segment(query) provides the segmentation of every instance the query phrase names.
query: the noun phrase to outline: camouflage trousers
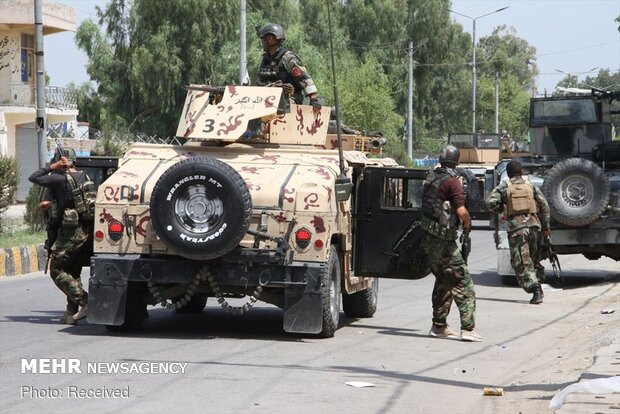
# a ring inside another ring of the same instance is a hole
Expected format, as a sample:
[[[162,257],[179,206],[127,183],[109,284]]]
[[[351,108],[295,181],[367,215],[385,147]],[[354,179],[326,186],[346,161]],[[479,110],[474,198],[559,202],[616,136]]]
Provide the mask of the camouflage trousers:
[[[475,326],[475,294],[473,282],[456,242],[452,240],[444,240],[426,232],[422,244],[423,248],[428,257],[430,269],[436,278],[432,295],[433,317],[433,325],[440,327],[447,326],[447,319],[453,300],[459,309],[462,330],[472,330]]]
[[[57,239],[52,247],[50,266],[50,276],[55,284],[67,297],[67,311],[77,311],[78,306],[84,306],[88,301],[88,295],[84,290],[81,281],[81,276],[82,267],[88,264],[91,252],[89,246],[89,226],[79,225],[75,227],[62,227],[59,231]]]
[[[509,233],[509,241],[511,260],[511,265],[514,270],[518,284],[528,293],[532,293],[534,287],[544,282],[545,277],[544,268],[540,263],[541,260],[540,253],[542,234],[540,229],[536,227],[525,227]]]

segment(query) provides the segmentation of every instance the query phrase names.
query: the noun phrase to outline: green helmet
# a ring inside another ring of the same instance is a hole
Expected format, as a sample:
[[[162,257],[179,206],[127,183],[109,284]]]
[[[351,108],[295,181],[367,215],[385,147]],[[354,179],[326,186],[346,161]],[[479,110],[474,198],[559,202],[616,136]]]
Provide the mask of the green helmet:
[[[274,35],[277,40],[283,41],[285,38],[284,29],[279,24],[270,23],[263,26],[259,29],[257,33],[258,37],[262,39],[262,38],[268,34]]]

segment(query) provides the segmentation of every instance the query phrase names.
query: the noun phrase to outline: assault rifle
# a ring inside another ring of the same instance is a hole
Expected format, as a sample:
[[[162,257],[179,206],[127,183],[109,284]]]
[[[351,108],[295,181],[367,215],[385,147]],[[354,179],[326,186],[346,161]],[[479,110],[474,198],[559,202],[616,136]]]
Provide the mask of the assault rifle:
[[[556,279],[560,279],[563,284],[563,277],[560,262],[551,242],[550,237],[544,236],[543,241],[544,239],[543,250],[552,265],[554,276]]]
[[[57,238],[60,227],[60,218],[56,215],[58,215],[57,207],[55,207],[56,200],[54,200],[49,189],[50,188],[42,188],[40,193],[39,200],[40,202],[45,201],[51,201],[53,206],[43,212],[43,213],[46,224],[46,229],[47,237],[44,243],[44,248],[47,253],[47,258],[44,273],[45,275],[48,271],[51,259],[52,248]],[[61,142],[57,137],[55,141],[56,146],[52,160],[50,163],[59,161],[63,157],[68,157],[64,149]]]
[[[459,240],[461,244],[461,254],[465,263],[466,264],[467,264],[469,253],[470,255],[471,249],[471,244],[470,231],[468,230],[464,230],[461,234]]]

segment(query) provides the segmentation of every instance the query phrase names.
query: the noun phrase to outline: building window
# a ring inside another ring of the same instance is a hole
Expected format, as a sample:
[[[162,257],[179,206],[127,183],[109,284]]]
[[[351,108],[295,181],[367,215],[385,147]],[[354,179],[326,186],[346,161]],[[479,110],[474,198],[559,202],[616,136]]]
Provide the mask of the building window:
[[[34,37],[35,36],[21,33],[21,80],[25,82],[34,83],[35,63],[35,58]]]

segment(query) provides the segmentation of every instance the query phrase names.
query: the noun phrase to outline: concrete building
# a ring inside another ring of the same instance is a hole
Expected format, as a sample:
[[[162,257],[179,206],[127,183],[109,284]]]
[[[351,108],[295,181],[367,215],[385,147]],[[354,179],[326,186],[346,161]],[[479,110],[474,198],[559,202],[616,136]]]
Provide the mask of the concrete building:
[[[36,89],[34,0],[0,0],[0,154],[15,157],[20,165],[20,175],[16,200],[22,201],[26,199],[30,185],[27,178],[38,166],[38,149],[37,136],[34,124],[36,113]],[[77,106],[76,97],[65,88],[46,86],[46,109],[47,125],[64,122],[69,122],[77,126]],[[43,32],[44,36],[65,31],[76,31],[76,19],[75,10],[70,6],[43,0]]]

